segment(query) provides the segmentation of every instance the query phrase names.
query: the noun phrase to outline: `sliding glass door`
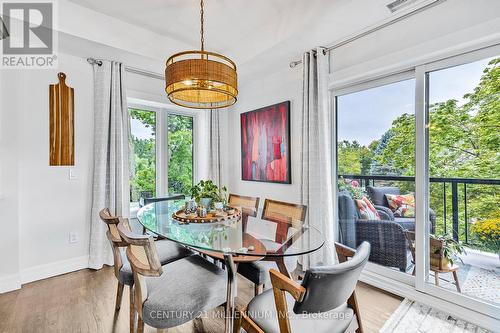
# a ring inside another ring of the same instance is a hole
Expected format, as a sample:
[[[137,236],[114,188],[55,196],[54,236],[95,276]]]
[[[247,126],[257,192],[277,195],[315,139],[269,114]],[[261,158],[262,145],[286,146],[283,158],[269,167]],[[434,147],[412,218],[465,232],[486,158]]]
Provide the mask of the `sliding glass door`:
[[[411,274],[414,268],[413,258],[406,239],[414,235],[415,227],[414,195],[415,189],[415,113],[415,80],[411,71],[402,75],[394,76],[342,91],[336,98],[337,128],[338,212],[339,239],[345,245],[355,247],[365,240],[372,244],[372,252],[370,256],[371,268],[386,274],[398,273]]]
[[[423,256],[427,262],[422,274],[425,282],[421,289],[488,314],[499,313],[500,309],[500,207],[500,55],[491,48],[423,66],[419,70],[419,80],[424,84],[426,133],[427,149],[424,163],[427,173],[424,180],[427,192],[425,205],[436,214],[434,229],[422,229],[424,236],[422,241],[427,243]]]
[[[500,47],[498,45],[410,68],[406,71],[333,89],[336,139],[337,193],[337,236],[339,241],[353,248],[366,240],[372,244],[372,252],[366,272],[368,279],[382,286],[390,286],[387,279],[399,283],[395,290],[406,290],[413,295],[426,295],[438,298],[450,306],[454,304],[476,311],[485,320],[497,318],[500,311]]]

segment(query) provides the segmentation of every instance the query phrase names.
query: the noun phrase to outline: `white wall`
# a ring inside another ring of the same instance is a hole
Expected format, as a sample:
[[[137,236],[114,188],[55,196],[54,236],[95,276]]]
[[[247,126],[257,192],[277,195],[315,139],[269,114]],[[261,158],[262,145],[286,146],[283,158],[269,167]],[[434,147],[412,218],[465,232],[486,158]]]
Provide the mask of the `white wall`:
[[[301,91],[302,87],[300,70],[290,70],[286,67],[284,71],[273,73],[260,80],[244,83],[240,86],[238,100],[234,107],[228,110],[221,110],[227,118],[227,130],[225,134],[227,148],[230,158],[226,158],[227,168],[230,175],[228,183],[230,192],[244,195],[257,196],[261,197],[261,203],[266,197],[291,202],[299,202],[300,176],[300,152],[299,148],[301,144],[300,130],[301,112]],[[290,110],[291,128],[291,166],[292,184],[280,184],[245,181],[241,180],[241,165],[240,114],[245,112],[288,100],[291,102]]]
[[[15,289],[19,287],[19,238],[18,215],[18,156],[17,145],[19,132],[17,126],[18,113],[16,108],[7,102],[6,96],[10,96],[13,100],[22,100],[23,91],[14,89],[18,83],[18,77],[12,73],[0,73],[0,224],[2,228],[2,232],[0,232],[0,247],[1,259],[3,263],[0,267],[0,292]]]
[[[240,82],[240,91],[238,103],[227,112],[227,131],[226,140],[227,148],[233,158],[226,162],[229,172],[230,191],[236,193],[298,202],[300,198],[300,127],[302,66],[291,69],[283,65],[279,70],[260,77],[254,78],[249,82]],[[345,83],[359,80],[372,73],[376,74],[397,66],[410,66],[441,57],[448,56],[459,49],[476,48],[495,40],[500,41],[500,20],[497,13],[500,12],[500,1],[490,0],[469,1],[465,0],[449,0],[437,6],[332,51],[330,58],[330,78],[333,83]],[[241,159],[239,114],[282,101],[291,99],[291,131],[292,185],[286,185],[241,181]],[[287,64],[293,59],[283,58],[283,64]],[[324,45],[332,41],[325,40]]]
[[[22,83],[16,88],[24,92],[18,109],[20,133],[18,143],[19,163],[19,201],[20,267],[22,281],[30,280],[31,274],[36,274],[39,265],[44,265],[58,261],[78,258],[83,265],[88,254],[89,214],[88,209],[89,205],[93,149],[93,81],[92,68],[84,59],[60,53],[58,70],[30,70],[18,71]],[[69,181],[69,167],[50,167],[48,161],[49,144],[48,85],[57,82],[57,74],[60,71],[67,74],[66,83],[75,89],[75,164],[72,168],[77,179]],[[69,231],[78,233],[79,241],[69,245]]]
[[[0,292],[19,288],[20,284],[79,269],[88,267],[90,220],[89,211],[91,196],[93,157],[93,70],[83,57],[59,52],[59,68],[55,70],[0,70],[1,89],[0,141],[0,219],[3,228],[0,234],[0,249],[3,264],[0,269]],[[48,88],[50,83],[56,83],[59,70],[67,74],[66,83],[75,89],[75,166],[71,167],[77,179],[69,180],[69,167],[51,167],[48,162],[49,142]],[[128,96],[166,103],[163,81],[126,72]],[[200,136],[199,141],[206,142],[203,116],[199,125]],[[77,232],[78,243],[69,243],[69,232]],[[137,57],[135,64],[141,68],[141,58]]]

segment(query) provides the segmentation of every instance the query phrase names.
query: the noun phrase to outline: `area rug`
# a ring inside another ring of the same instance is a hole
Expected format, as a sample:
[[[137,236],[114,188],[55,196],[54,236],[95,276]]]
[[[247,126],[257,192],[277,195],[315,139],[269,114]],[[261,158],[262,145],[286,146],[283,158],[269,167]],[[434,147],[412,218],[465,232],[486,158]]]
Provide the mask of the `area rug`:
[[[445,313],[433,309],[428,306],[406,299],[404,299],[402,303],[386,322],[379,333],[424,333],[431,332],[446,333],[451,332],[456,333],[460,332],[485,333],[488,331],[475,325],[453,317]]]

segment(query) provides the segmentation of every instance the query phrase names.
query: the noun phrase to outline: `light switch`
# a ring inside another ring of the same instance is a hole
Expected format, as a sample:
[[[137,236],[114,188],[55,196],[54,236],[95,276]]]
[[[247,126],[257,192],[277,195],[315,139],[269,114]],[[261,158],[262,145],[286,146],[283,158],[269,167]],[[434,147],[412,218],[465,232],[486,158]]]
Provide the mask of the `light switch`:
[[[74,169],[70,168],[69,171],[69,180],[76,180],[77,178],[77,176]]]

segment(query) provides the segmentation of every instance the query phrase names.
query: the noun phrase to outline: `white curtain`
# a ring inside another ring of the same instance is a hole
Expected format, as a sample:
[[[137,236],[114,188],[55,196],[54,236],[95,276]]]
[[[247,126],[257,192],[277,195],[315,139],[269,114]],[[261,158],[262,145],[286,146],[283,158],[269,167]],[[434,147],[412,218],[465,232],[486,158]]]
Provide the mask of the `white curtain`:
[[[209,119],[209,143],[208,147],[209,169],[208,176],[216,185],[221,186],[221,155],[220,149],[221,145],[220,130],[220,117],[219,110],[210,110]]]
[[[89,267],[95,269],[100,269],[104,264],[113,265],[112,252],[106,234],[107,227],[100,219],[98,214],[101,209],[108,208],[113,215],[129,217],[129,121],[126,96],[124,84],[124,65],[117,62],[103,61],[101,65],[94,64],[94,160],[91,217],[91,223]]]
[[[302,118],[302,149],[301,160],[302,164],[301,201],[308,207],[307,220],[308,224],[320,230],[326,242],[321,249],[303,257],[302,262],[303,268],[307,269],[320,263],[327,265],[335,262],[334,239],[333,197],[332,174],[333,169],[332,120],[327,83],[329,68],[328,55],[323,54],[323,47],[304,53],[303,60],[303,95]],[[310,239],[309,240],[317,243],[318,239]]]

